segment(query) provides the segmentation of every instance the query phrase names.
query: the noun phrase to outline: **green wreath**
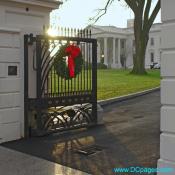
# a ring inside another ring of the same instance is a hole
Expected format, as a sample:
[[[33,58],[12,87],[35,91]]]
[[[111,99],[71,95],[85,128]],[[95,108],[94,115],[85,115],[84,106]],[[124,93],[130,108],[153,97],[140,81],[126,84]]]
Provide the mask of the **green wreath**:
[[[79,47],[74,45],[67,44],[60,46],[60,47],[58,51],[55,55],[54,62],[54,68],[58,76],[62,77],[60,78],[69,79],[74,78],[80,73],[81,73],[84,60],[83,62],[83,60],[81,51]],[[70,48],[73,48],[75,53],[76,48],[78,51],[76,57],[74,54],[74,75],[72,76],[70,76],[70,68],[68,64],[68,60],[70,56],[70,53],[66,52],[68,51],[66,50]]]

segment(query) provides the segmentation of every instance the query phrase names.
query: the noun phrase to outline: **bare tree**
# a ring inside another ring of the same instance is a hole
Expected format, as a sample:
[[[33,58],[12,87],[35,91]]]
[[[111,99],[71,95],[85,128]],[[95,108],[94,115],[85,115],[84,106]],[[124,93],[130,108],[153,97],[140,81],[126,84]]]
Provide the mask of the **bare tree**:
[[[133,56],[133,62],[134,64],[133,69],[131,73],[136,74],[146,74],[145,65],[145,55],[148,42],[149,38],[149,32],[154,21],[160,9],[160,1],[162,0],[123,0],[132,11],[133,11],[134,15],[134,26],[135,46],[135,53]],[[89,19],[95,22],[96,22],[104,15],[105,15],[109,7],[115,0],[107,0],[106,3],[105,7],[101,9],[98,9],[98,11],[97,15]],[[156,4],[153,9],[153,11],[151,7],[153,3],[153,1],[156,1]]]

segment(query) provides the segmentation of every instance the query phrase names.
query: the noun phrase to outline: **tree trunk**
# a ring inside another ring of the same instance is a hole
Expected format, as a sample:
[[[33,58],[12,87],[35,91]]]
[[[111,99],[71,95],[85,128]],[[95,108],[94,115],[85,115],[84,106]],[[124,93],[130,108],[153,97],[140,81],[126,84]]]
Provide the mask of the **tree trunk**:
[[[145,56],[148,40],[149,31],[147,34],[143,29],[142,18],[142,16],[141,15],[137,15],[135,18],[134,23],[134,27],[135,43],[135,54],[133,54],[133,64],[134,64],[133,68],[131,72],[131,74],[135,74],[142,75],[147,74],[145,67]]]
[[[146,49],[145,38],[140,38],[139,47],[137,44],[136,48],[137,46],[136,52],[133,56],[133,64],[134,62],[133,70],[130,72],[133,74],[138,74],[142,75],[147,73],[145,67],[145,55]]]
[[[135,17],[134,20],[134,27],[135,43],[135,48],[136,52],[134,56],[133,54],[133,62],[134,64],[133,69],[131,72],[131,73],[136,74],[142,74],[140,75],[146,74],[145,65],[145,54],[148,41],[149,32],[152,25],[160,9],[161,5],[161,0],[157,0],[157,3],[153,9],[151,8],[152,6],[153,0],[124,0],[129,7],[130,7],[133,12]],[[108,8],[114,1],[115,0],[105,0],[107,1],[105,7],[99,10],[98,14],[93,18],[90,19],[93,20],[96,22],[107,12]]]

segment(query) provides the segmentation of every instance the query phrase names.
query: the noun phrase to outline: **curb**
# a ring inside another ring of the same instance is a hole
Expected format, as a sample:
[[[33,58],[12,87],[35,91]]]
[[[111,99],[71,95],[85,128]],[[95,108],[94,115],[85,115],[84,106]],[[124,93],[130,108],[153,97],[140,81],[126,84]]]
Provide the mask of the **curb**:
[[[116,97],[105,100],[102,100],[98,101],[98,104],[103,107],[114,103],[117,103],[131,99],[141,96],[154,92],[159,91],[160,89],[160,87],[155,87],[157,88],[150,89],[143,91],[135,93],[130,94],[128,95]]]

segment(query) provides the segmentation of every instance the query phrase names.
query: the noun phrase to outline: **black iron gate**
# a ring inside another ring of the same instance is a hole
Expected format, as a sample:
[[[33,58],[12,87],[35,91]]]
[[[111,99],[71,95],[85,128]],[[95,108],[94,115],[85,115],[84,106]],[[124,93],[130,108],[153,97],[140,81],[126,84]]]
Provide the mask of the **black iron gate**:
[[[97,43],[96,39],[92,39],[89,31],[81,30],[77,30],[76,32],[72,31],[72,33],[68,31],[68,35],[75,35],[73,36],[65,36],[53,37],[45,35],[39,35],[34,37],[32,34],[24,36],[24,47],[25,69],[25,128],[26,136],[33,134],[45,134],[51,132],[55,132],[72,129],[91,126],[97,124]],[[58,75],[54,66],[55,55],[59,52],[59,48],[65,44],[72,44],[76,45],[81,49],[83,62],[81,73],[70,79],[65,79]],[[30,78],[31,74],[36,76],[34,79]],[[31,91],[36,91],[32,94],[36,94],[31,96]],[[33,88],[30,87],[32,83],[34,84]],[[32,67],[32,74],[31,71],[31,65]]]

